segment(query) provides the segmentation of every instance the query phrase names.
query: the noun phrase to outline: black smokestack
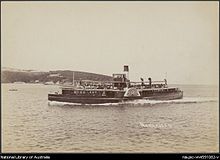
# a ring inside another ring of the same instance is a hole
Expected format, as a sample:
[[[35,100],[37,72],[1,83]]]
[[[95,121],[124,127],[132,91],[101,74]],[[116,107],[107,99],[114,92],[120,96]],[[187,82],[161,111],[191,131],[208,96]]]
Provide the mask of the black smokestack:
[[[149,82],[149,83],[150,89],[152,85],[152,81],[151,78],[148,78]]]

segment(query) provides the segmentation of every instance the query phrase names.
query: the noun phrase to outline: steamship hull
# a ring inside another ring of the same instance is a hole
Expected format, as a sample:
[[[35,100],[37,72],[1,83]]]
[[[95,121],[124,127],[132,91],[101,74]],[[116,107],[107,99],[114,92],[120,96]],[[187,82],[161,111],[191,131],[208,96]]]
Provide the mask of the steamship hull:
[[[107,98],[91,97],[78,97],[68,96],[60,94],[49,94],[48,96],[48,100],[50,101],[65,102],[72,103],[89,104],[95,104],[112,103],[119,103],[124,101],[135,100],[140,99],[140,97],[124,98]]]
[[[143,99],[152,100],[169,100],[182,99],[183,97],[183,91],[179,91],[181,92],[170,93],[164,94],[155,95],[146,97],[143,97]]]
[[[118,98],[112,97],[93,97],[87,96],[89,97],[81,96],[77,96],[58,94],[50,94],[48,95],[48,99],[49,101],[66,102],[71,103],[90,104],[94,104],[113,103],[117,103],[129,101],[141,99],[150,100],[170,100],[179,99],[183,98],[183,92],[181,91],[179,92],[167,93],[163,93],[163,92],[155,94],[143,96],[127,97],[116,97]]]

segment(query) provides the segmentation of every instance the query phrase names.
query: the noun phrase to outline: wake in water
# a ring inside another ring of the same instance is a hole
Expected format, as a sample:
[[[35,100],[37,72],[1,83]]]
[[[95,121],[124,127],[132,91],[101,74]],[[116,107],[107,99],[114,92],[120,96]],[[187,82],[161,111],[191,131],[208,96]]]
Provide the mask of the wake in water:
[[[50,101],[49,100],[48,105],[55,106],[95,106],[93,105],[98,106],[96,105],[103,106],[107,106],[112,105],[110,106],[127,105],[147,105],[164,104],[178,104],[195,103],[202,103],[213,102],[217,102],[218,100],[217,98],[209,97],[184,97],[183,99],[169,100],[147,100],[143,99],[137,100],[128,101],[117,103],[113,103],[95,104],[86,104],[76,103],[60,102]]]

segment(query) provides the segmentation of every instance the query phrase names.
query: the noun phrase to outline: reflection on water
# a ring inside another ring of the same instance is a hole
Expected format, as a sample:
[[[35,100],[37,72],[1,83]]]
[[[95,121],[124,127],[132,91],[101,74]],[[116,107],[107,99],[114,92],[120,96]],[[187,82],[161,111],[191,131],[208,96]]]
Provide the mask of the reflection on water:
[[[3,152],[217,152],[219,149],[219,127],[217,91],[215,87],[199,86],[183,86],[179,88],[184,89],[184,99],[171,101],[147,101],[139,100],[139,101],[116,104],[92,105],[77,105],[63,103],[51,102],[48,105],[47,94],[51,91],[57,91],[59,87],[53,86],[22,84],[3,84],[2,89],[2,131],[3,129],[2,146]],[[17,91],[8,91],[11,89],[17,89]]]

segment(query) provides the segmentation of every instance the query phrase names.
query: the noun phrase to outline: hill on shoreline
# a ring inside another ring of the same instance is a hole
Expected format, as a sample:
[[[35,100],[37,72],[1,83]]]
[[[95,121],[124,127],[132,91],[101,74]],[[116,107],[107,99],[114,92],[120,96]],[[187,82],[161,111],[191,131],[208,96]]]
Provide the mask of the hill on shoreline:
[[[61,83],[70,82],[68,83],[72,82],[73,78],[73,71],[74,73],[74,80],[83,80],[102,81],[111,81],[112,79],[112,77],[110,76],[99,74],[94,73],[77,71],[63,70],[58,70],[46,72],[42,71],[24,70],[15,69],[9,68],[5,68],[3,67],[1,71],[1,82],[4,83],[24,82],[27,83],[42,83],[51,82],[55,83],[59,82]]]

